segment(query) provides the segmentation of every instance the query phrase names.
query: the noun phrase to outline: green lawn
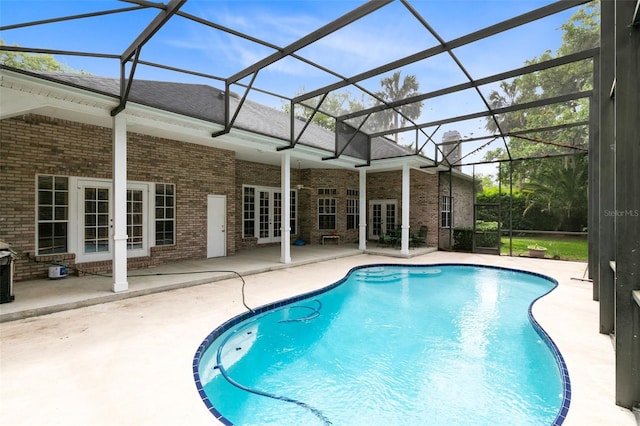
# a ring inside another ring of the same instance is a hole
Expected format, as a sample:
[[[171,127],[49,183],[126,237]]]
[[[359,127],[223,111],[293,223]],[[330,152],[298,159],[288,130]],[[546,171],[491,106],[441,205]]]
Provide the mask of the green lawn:
[[[555,258],[565,260],[588,261],[588,252],[587,237],[539,236],[516,237],[514,236],[512,240],[512,252],[515,257],[521,254],[528,254],[528,246],[537,246],[547,247],[546,258]],[[509,255],[509,236],[502,238],[501,254],[505,255]]]

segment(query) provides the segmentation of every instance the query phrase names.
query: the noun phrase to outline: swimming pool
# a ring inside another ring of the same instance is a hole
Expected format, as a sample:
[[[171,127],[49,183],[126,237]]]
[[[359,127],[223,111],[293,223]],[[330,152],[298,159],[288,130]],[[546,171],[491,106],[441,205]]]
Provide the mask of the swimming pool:
[[[554,343],[532,317],[531,307],[535,301],[555,288],[557,282],[541,275],[500,268],[469,265],[385,265],[362,266],[352,269],[345,278],[327,288],[263,307],[236,317],[216,329],[202,343],[194,356],[193,370],[197,388],[208,409],[225,424],[250,425],[324,424],[345,425],[411,424],[432,425],[454,424],[477,425],[502,424],[560,425],[567,413],[570,401],[570,385],[566,366]]]

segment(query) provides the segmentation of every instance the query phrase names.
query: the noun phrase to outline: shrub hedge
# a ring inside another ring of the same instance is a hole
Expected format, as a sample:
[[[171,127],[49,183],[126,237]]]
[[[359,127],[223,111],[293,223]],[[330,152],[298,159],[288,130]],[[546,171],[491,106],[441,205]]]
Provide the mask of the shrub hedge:
[[[487,222],[487,221],[478,220],[476,223],[476,247],[499,247],[500,241],[500,236],[498,230],[498,222],[496,221]],[[453,249],[457,251],[462,251],[471,252],[473,248],[473,229],[469,227],[459,227],[454,229],[453,234],[454,244]]]
[[[527,204],[526,195],[520,192],[513,192],[512,203],[512,229],[525,230],[558,230],[561,223],[561,218],[535,207],[530,209],[524,214]],[[488,190],[476,196],[476,203],[481,204],[495,204],[500,203],[501,207],[501,214],[498,218],[498,210],[489,208],[477,210],[476,219],[488,222],[501,222],[503,226],[508,228],[509,214],[509,194],[505,193],[499,194],[497,190]]]

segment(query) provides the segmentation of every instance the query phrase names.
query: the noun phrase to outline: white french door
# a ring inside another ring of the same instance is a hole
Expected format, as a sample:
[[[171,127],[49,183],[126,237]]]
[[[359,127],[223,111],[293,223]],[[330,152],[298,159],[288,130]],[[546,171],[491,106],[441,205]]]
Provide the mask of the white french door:
[[[369,233],[368,238],[374,240],[375,240],[395,229],[397,225],[397,204],[396,200],[371,200],[369,203],[369,223],[368,227]]]
[[[148,202],[149,185],[142,183],[129,183],[127,187],[127,253],[128,257],[148,256],[149,252],[148,236],[149,222]]]
[[[258,244],[281,242],[281,236],[282,198],[280,190],[265,188],[259,188],[257,192],[258,216],[257,214],[258,225],[257,229],[258,233]]]
[[[79,192],[78,196],[79,226],[78,236],[79,240],[79,247],[78,260],[83,262],[90,261],[108,260],[111,256],[112,248],[112,227],[111,204],[112,195],[111,183],[91,180],[87,181],[80,180],[78,184]]]
[[[84,262],[108,260],[112,258],[113,243],[112,186],[110,181],[89,179],[78,179],[77,184],[78,191],[77,196],[78,203],[77,256],[78,262]],[[148,256],[148,197],[149,189],[148,184],[138,183],[129,183],[127,189],[127,257]]]

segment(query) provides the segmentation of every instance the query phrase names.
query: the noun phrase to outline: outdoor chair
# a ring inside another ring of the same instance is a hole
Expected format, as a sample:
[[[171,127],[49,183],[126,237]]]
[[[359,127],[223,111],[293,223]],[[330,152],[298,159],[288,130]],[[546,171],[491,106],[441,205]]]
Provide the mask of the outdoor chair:
[[[398,225],[395,230],[390,231],[389,234],[391,237],[391,246],[395,248],[401,245],[402,239],[402,231],[401,226]]]
[[[426,241],[428,228],[426,225],[422,225],[420,228],[419,232],[410,236],[410,245],[414,247],[419,247],[426,244]]]
[[[401,229],[399,228],[390,230],[385,234],[380,236],[378,242],[379,245],[387,246],[396,247],[400,244],[401,240]]]
[[[378,236],[377,245],[378,247],[382,246],[386,246],[390,244],[391,243],[391,239],[389,234],[387,233],[383,233],[383,231],[382,227],[378,227]]]
[[[378,239],[378,246],[387,246],[392,244],[392,239],[390,235],[388,234],[383,234],[385,235],[381,235]]]

